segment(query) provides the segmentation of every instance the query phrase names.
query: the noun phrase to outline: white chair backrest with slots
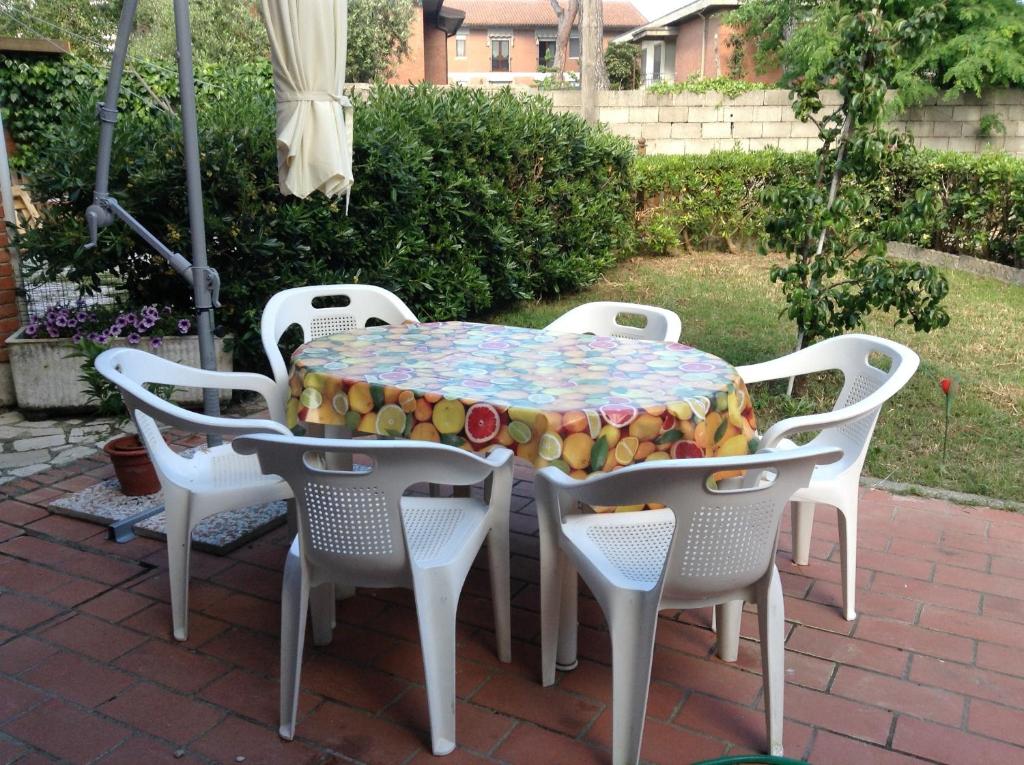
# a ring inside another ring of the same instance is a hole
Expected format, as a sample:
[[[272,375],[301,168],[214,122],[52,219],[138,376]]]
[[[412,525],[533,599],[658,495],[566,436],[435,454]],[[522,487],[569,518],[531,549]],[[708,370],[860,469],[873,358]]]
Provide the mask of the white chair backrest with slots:
[[[174,637],[179,640],[187,640],[188,620],[188,588],[191,533],[196,524],[215,513],[291,498],[291,490],[279,477],[263,474],[256,459],[236,454],[228,444],[199,450],[189,458],[176,453],[163,438],[159,426],[170,426],[189,433],[235,436],[257,433],[291,434],[276,418],[283,417],[283,401],[278,399],[275,382],[259,374],[209,371],[178,364],[137,349],[115,348],[102,352],[95,361],[96,369],[118,388],[159,477],[165,506],[173,627]],[[187,410],[163,399],[145,388],[150,383],[183,387],[255,391],[264,398],[275,420],[214,417]]]
[[[832,411],[788,418],[775,423],[765,432],[760,444],[761,449],[794,448],[790,436],[803,432],[820,431],[810,443],[816,446],[838,446],[844,450],[841,462],[815,469],[810,485],[793,495],[793,541],[794,561],[803,566],[808,562],[815,503],[829,504],[837,508],[839,516],[844,615],[849,621],[855,618],[855,591],[857,516],[860,476],[873,432],[883,405],[907,384],[918,368],[920,357],[910,348],[887,339],[860,334],[849,334],[828,339],[778,359],[737,368],[737,372],[746,384],[834,370],[843,373],[842,387]],[[881,358],[888,359],[888,370],[879,368],[871,362]]]
[[[418,321],[411,310],[393,293],[376,286],[353,284],[338,284],[295,288],[282,291],[274,295],[264,308],[261,321],[261,337],[265,353],[270,363],[282,408],[288,394],[288,366],[280,351],[278,344],[285,331],[294,324],[302,329],[304,343],[328,335],[362,328],[375,319],[390,325]],[[313,303],[322,299],[339,300],[347,304],[340,306],[318,307]]]
[[[579,482],[550,467],[539,472],[535,482],[541,538],[542,678],[546,686],[554,682],[556,662],[570,669],[575,663],[575,583],[577,570],[601,605],[611,633],[613,684],[613,762],[617,765],[638,762],[659,609],[684,609],[746,601],[758,603],[766,713],[771,753],[781,755],[784,632],[782,590],[774,560],[781,515],[790,495],[808,482],[815,466],[840,459],[840,449],[806,449],[732,458],[711,458],[643,463]],[[662,504],[665,509],[611,514],[577,514],[577,504],[602,505]],[[709,489],[709,478],[722,470],[746,470],[740,489]]]
[[[244,454],[257,454],[265,470],[282,475],[295,492],[299,533],[287,559],[282,594],[281,693],[281,736],[289,740],[294,736],[307,602],[313,614],[314,644],[330,643],[334,617],[334,587],[411,587],[415,596],[425,670],[433,751],[440,756],[455,747],[455,641],[456,609],[463,583],[485,539],[487,543],[499,660],[510,662],[509,512],[512,482],[512,452],[498,447],[485,458],[454,447],[426,442],[291,438],[274,435],[235,439],[234,447]],[[409,486],[436,481],[441,476],[445,484],[466,486],[484,481],[484,500],[468,497],[406,497]],[[324,469],[333,459],[356,464],[352,470]],[[369,457],[370,469],[361,468],[360,457]]]
[[[562,334],[591,334],[629,339],[638,339],[668,342],[678,342],[682,327],[680,318],[670,310],[638,304],[603,301],[584,304],[571,309],[546,327],[546,331]],[[645,320],[644,326],[639,327],[621,323],[626,317],[638,317]]]

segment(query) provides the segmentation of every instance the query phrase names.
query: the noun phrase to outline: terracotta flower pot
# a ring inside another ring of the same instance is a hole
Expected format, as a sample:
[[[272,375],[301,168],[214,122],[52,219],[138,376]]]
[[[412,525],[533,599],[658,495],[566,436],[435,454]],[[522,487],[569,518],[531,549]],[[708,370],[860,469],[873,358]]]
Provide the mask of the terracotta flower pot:
[[[135,435],[125,435],[115,438],[104,445],[103,449],[110,458],[123,493],[128,496],[141,496],[155,493],[160,490],[160,483],[152,463],[145,448]]]

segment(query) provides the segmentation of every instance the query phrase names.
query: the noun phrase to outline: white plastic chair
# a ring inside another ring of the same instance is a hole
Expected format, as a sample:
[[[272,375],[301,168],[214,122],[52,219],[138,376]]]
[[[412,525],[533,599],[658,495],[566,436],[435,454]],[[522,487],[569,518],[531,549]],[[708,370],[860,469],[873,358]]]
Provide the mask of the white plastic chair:
[[[389,324],[418,321],[414,314],[396,295],[382,288],[370,285],[338,284],[287,289],[274,295],[265,306],[261,321],[261,338],[278,390],[277,396],[282,402],[287,400],[289,379],[288,366],[281,354],[278,344],[285,331],[292,325],[298,325],[302,329],[304,343],[327,335],[365,327],[369,321],[376,319]],[[312,303],[318,298],[348,298],[348,304],[342,307],[317,308]]]
[[[840,449],[805,448],[733,458],[690,459],[645,463],[578,481],[551,467],[538,472],[535,484],[541,539],[542,682],[547,687],[555,682],[556,654],[560,666],[576,666],[576,569],[602,607],[611,634],[613,687],[613,764],[625,765],[639,761],[658,612],[664,609],[687,609],[747,600],[758,604],[766,717],[771,754],[782,754],[784,659],[784,603],[779,575],[774,562],[781,515],[790,495],[809,481],[814,466],[839,460]],[[654,502],[666,505],[666,509],[614,514],[573,514],[577,504],[621,505]],[[708,480],[717,470],[747,470],[739,488],[709,489]]]
[[[285,740],[294,738],[307,607],[311,613],[315,645],[330,643],[334,621],[335,584],[347,589],[358,587],[410,587],[414,593],[425,672],[433,754],[443,756],[455,748],[455,646],[456,610],[462,586],[482,543],[487,539],[498,656],[503,663],[511,661],[509,539],[509,510],[513,477],[511,451],[499,447],[484,458],[454,447],[434,443],[296,438],[264,435],[235,439],[234,448],[244,454],[257,453],[265,471],[281,474],[290,484],[296,496],[298,534],[289,551],[282,590],[280,734]],[[411,485],[436,480],[440,474],[448,484],[468,486],[486,480],[484,499],[402,496]],[[320,454],[348,459],[364,454],[373,461],[369,472],[329,470],[318,467]]]
[[[906,346],[881,338],[859,334],[851,334],[828,339],[778,359],[737,368],[737,372],[747,385],[768,380],[779,379],[831,370],[840,370],[844,376],[843,386],[832,411],[784,419],[770,427],[761,439],[760,449],[793,448],[794,444],[788,437],[801,432],[822,431],[809,443],[815,446],[838,446],[844,450],[843,460],[816,469],[809,486],[794,493],[792,511],[793,559],[799,566],[808,564],[814,510],[817,502],[837,507],[842,571],[843,610],[846,620],[856,619],[855,591],[859,480],[873,431],[883,405],[911,379],[919,364],[919,356]],[[891,368],[885,371],[869,363],[872,353],[889,358]]]
[[[631,339],[655,340],[665,342],[678,342],[682,327],[681,320],[674,312],[661,308],[637,304],[604,301],[584,304],[571,309],[546,327],[546,331],[561,334],[591,334]],[[643,328],[622,324],[617,320],[622,316],[638,316],[647,320]]]
[[[257,433],[291,434],[284,426],[273,420],[214,417],[189,411],[164,400],[144,388],[147,383],[188,387],[254,391],[262,395],[275,418],[282,416],[283,402],[275,398],[276,388],[270,379],[258,374],[207,371],[175,363],[137,349],[117,348],[102,352],[95,361],[95,368],[118,388],[156,470],[162,488],[165,511],[173,633],[176,640],[185,641],[188,635],[188,589],[192,530],[201,521],[220,512],[292,498],[292,491],[279,477],[264,475],[256,459],[237,454],[226,444],[198,451],[189,459],[173,451],[161,435],[159,425],[167,425],[190,433],[229,436]]]

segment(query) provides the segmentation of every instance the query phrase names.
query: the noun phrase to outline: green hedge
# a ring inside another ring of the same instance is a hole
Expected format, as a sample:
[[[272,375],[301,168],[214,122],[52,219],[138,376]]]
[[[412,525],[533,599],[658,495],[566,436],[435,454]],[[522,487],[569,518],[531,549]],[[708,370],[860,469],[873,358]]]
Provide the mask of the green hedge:
[[[887,226],[907,232],[900,237],[907,243],[977,257],[1019,267],[1024,266],[1024,160],[996,151],[979,155],[921,150],[902,160],[888,162],[882,177],[863,187],[873,201],[875,216],[864,225]],[[708,155],[652,156],[638,158],[635,176],[641,214],[641,238],[649,250],[659,252],[678,244],[709,249],[758,240],[764,234],[766,212],[758,196],[763,189],[795,175],[810,179],[814,170],[814,155],[807,153],[786,154],[775,150],[714,152]],[[909,204],[921,190],[931,192],[937,201],[935,214],[921,218],[920,205]]]
[[[553,114],[544,98],[457,88],[378,88],[356,110],[354,160],[355,184],[347,217],[343,200],[328,201],[318,194],[304,200],[280,196],[277,185],[274,102],[269,77],[238,76],[229,88],[207,89],[199,93],[200,139],[210,263],[220,271],[224,306],[217,319],[239,338],[241,365],[254,365],[261,356],[257,332],[261,308],[272,293],[296,285],[353,281],[377,284],[397,292],[423,320],[466,318],[514,301],[577,289],[594,281],[632,243],[634,204],[631,184],[632,150],[627,141],[589,127],[576,116]],[[66,110],[36,146],[31,182],[36,198],[63,200],[44,209],[42,224],[21,239],[27,261],[51,278],[63,276],[92,289],[107,271],[123,279],[132,303],[166,302],[183,308],[191,301],[187,286],[120,224],[104,230],[97,250],[84,250],[83,212],[91,199],[96,149],[94,104]],[[187,219],[179,120],[163,111],[128,111],[117,124],[110,192],[162,240],[189,256]]]

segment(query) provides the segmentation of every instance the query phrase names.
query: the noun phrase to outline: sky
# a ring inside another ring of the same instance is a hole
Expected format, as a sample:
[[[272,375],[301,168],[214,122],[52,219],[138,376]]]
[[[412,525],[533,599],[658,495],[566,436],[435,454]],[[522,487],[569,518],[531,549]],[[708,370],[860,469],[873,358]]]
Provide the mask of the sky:
[[[632,0],[633,5],[649,20],[659,17],[686,4],[689,0]]]

